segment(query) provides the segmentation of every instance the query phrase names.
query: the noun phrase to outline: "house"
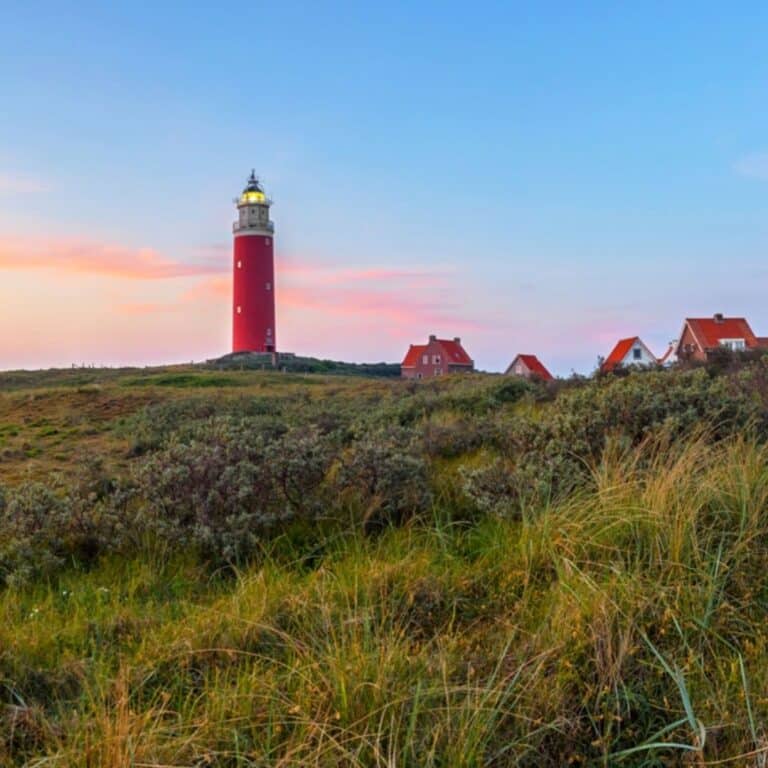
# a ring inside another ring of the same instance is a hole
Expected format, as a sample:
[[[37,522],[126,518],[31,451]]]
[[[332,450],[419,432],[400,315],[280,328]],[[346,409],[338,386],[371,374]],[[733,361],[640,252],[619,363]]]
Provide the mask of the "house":
[[[612,372],[618,368],[624,368],[632,366],[640,366],[644,367],[657,365],[658,361],[655,356],[639,337],[636,336],[619,340],[611,352],[601,365],[601,371],[605,373]]]
[[[673,340],[669,344],[667,349],[663,355],[658,360],[659,365],[668,368],[673,366],[678,362],[677,353],[677,348],[678,344],[677,340]]]
[[[430,335],[427,345],[411,345],[401,365],[401,378],[416,379],[430,378],[450,373],[469,372],[474,371],[474,363],[462,346],[460,338],[456,337],[452,340],[437,339],[436,335]]]
[[[535,355],[529,354],[518,354],[505,371],[505,375],[514,375],[529,379],[535,378],[544,381],[552,381],[554,377]]]
[[[745,318],[741,317],[726,317],[718,312],[711,318],[686,318],[680,336],[676,351],[678,358],[684,360],[706,361],[714,350],[725,348],[734,351],[747,351],[763,349],[768,350],[768,338],[756,336]]]

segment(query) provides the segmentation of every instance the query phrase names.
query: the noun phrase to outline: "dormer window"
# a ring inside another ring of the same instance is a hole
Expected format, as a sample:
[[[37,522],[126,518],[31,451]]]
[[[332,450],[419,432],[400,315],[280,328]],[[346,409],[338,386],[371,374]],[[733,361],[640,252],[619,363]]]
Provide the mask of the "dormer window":
[[[744,351],[746,348],[746,344],[744,339],[720,339],[720,345],[733,351]]]
[[[642,359],[642,351],[640,347],[635,347],[633,350],[633,360],[638,361]]]

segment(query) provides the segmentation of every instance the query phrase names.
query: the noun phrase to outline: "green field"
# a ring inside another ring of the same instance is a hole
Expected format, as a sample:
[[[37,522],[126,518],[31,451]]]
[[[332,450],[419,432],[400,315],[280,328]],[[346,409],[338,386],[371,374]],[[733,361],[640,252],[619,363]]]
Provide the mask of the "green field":
[[[654,372],[545,386],[481,374],[426,383],[311,374],[194,369],[41,372],[0,375],[0,765],[37,766],[435,766],[764,766],[768,757],[768,364],[758,361],[727,371]]]

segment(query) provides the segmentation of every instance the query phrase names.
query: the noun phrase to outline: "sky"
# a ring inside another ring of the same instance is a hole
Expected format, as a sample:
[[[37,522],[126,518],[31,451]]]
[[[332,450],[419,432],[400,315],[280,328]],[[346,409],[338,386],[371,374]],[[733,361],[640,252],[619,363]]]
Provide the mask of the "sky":
[[[589,372],[619,337],[639,335],[660,355],[679,333],[684,316],[746,315],[758,335],[768,335],[768,6],[763,2],[509,2],[251,2],[247,4],[11,1],[0,4],[0,369],[80,365],[158,364],[204,360],[230,351],[233,201],[254,167],[274,203],[278,348],[286,352],[353,361],[400,361],[410,343],[424,343],[429,334],[460,338],[480,369],[502,371],[518,352],[535,353],[556,373]]]

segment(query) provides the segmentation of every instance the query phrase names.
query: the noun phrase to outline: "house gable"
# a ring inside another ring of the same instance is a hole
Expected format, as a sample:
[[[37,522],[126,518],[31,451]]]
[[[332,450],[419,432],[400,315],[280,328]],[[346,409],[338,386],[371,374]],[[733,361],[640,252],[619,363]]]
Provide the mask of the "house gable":
[[[600,368],[604,372],[610,372],[619,367],[640,366],[650,366],[659,363],[656,357],[639,337],[635,336],[619,340]]]
[[[746,319],[742,317],[727,318],[721,314],[717,314],[710,318],[686,318],[676,350],[677,356],[681,359],[705,361],[712,351],[722,347],[737,351],[742,351],[764,348],[762,340],[755,335]]]
[[[536,377],[545,381],[550,381],[554,379],[552,375],[536,356],[531,354],[518,354],[510,364],[506,370],[504,375],[517,375],[527,378]]]
[[[405,378],[430,378],[453,372],[470,371],[474,370],[474,363],[462,346],[459,337],[452,340],[442,340],[430,335],[427,345],[411,345],[401,365],[401,376]]]

